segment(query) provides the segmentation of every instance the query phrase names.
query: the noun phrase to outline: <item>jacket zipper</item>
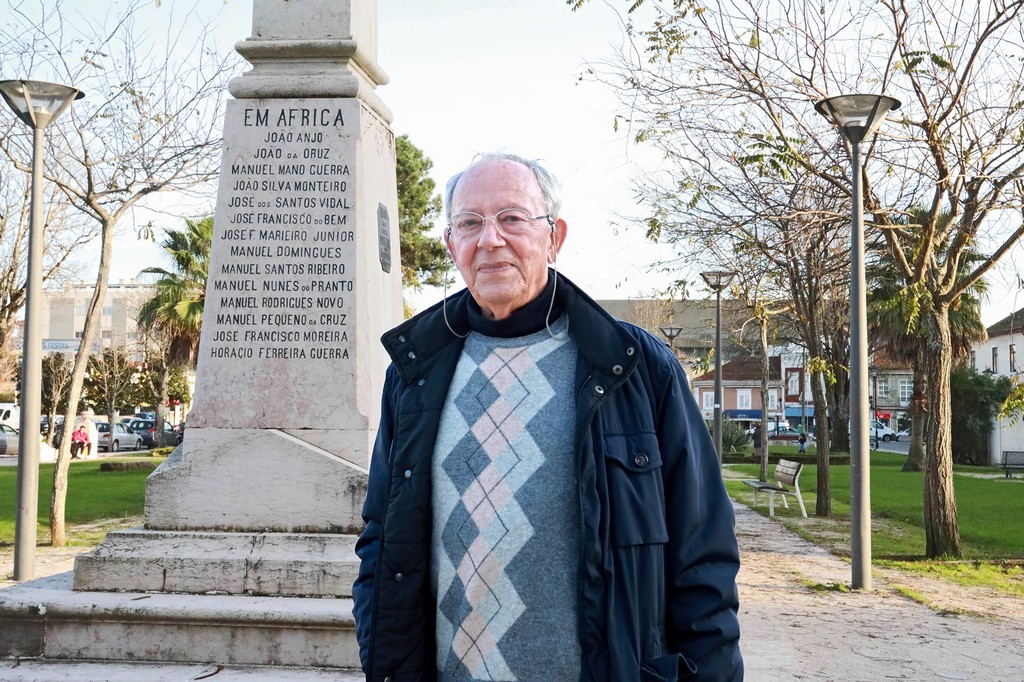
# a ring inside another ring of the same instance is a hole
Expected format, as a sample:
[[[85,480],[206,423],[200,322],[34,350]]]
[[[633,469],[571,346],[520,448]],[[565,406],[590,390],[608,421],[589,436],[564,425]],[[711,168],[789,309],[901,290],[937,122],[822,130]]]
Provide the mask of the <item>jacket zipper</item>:
[[[580,430],[576,434],[576,469],[577,483],[576,487],[580,522],[577,575],[582,576],[585,557],[584,512],[585,514],[582,487],[582,479],[583,451],[582,442],[583,436],[589,429],[595,414],[607,396],[603,396],[592,404],[582,423]],[[577,601],[577,616],[578,636],[582,619],[582,602],[584,586],[582,580],[578,580]],[[577,395],[577,406],[586,386],[594,379],[592,372],[581,385]],[[582,641],[580,643],[582,654]]]

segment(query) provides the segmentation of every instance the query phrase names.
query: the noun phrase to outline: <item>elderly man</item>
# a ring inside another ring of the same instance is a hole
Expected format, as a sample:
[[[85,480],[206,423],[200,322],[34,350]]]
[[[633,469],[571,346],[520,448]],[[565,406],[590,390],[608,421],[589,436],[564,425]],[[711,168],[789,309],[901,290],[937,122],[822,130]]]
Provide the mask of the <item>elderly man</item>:
[[[742,680],[735,578],[739,563],[733,516],[709,434],[677,360],[664,344],[645,331],[610,317],[570,281],[551,268],[567,235],[554,178],[538,164],[509,154],[489,154],[448,181],[446,246],[468,288],[409,320],[382,337],[393,361],[386,375],[380,429],[371,460],[364,532],[355,547],[362,564],[352,591],[361,659],[368,680],[399,682],[415,680]]]

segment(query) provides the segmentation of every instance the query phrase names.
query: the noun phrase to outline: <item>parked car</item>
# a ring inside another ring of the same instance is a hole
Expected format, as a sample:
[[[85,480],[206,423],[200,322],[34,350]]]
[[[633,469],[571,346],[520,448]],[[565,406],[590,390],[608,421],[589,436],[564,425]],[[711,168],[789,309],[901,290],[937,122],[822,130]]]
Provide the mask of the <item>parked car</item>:
[[[46,435],[49,422],[49,415],[43,415],[40,419],[40,431],[41,435]],[[63,415],[57,415],[55,419],[55,433],[59,432],[59,431],[63,425],[65,418]]]
[[[774,428],[769,430],[768,437],[771,440],[790,440],[795,441],[799,439],[800,433],[799,431],[791,427],[785,426],[781,426],[776,429]]]
[[[97,446],[101,450],[111,452],[122,450],[142,450],[143,439],[123,423],[114,423],[113,434],[111,439],[111,424],[104,422],[99,422],[96,427],[99,433]]]
[[[154,431],[155,429],[155,420],[135,420],[130,423],[129,427],[131,431],[140,437],[146,447],[154,447],[155,443]],[[164,445],[173,445],[178,443],[178,433],[169,423],[165,421],[163,427],[164,438],[163,441]]]
[[[880,421],[874,420],[868,425],[869,434],[872,439],[877,439],[883,442],[899,441],[899,435],[892,429]]]
[[[896,439],[898,442],[901,438],[909,440],[911,436],[911,426],[901,430],[896,433]]]
[[[8,424],[0,423],[0,455],[18,455],[20,442],[18,430]]]

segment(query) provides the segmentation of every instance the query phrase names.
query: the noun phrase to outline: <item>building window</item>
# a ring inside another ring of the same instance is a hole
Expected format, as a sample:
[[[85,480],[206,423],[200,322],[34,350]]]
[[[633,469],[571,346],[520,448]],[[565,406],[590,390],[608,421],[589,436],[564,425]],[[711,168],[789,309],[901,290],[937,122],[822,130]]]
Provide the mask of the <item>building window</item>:
[[[75,338],[77,339],[81,339],[83,336],[83,332],[81,331],[76,331],[75,334]]]
[[[768,393],[768,409],[772,411],[777,411],[779,402],[778,397],[778,391],[775,389],[770,389]]]
[[[994,373],[998,373],[998,347],[993,347],[992,352],[991,371]]]
[[[889,398],[889,385],[888,378],[882,377],[876,378],[877,386],[877,394],[879,398]]]
[[[737,409],[746,410],[752,409],[752,400],[751,389],[737,389],[736,391]]]
[[[786,378],[786,400],[795,401],[800,399],[801,389],[801,385],[803,369],[787,369]]]
[[[105,316],[109,316],[112,315],[113,310],[112,306],[104,306],[102,309],[101,314]]]
[[[900,380],[900,399],[901,405],[908,405],[913,394],[913,381],[904,379],[905,380]]]
[[[109,330],[103,330],[101,334],[102,339],[110,339],[112,336],[112,332]]]
[[[1016,349],[1014,343],[1010,343],[1009,348],[1009,354],[1010,372],[1017,373]]]
[[[87,306],[75,306],[75,315],[82,316],[83,316],[87,314]]]
[[[704,411],[712,411],[714,408],[714,391],[704,391],[702,394],[702,406]]]

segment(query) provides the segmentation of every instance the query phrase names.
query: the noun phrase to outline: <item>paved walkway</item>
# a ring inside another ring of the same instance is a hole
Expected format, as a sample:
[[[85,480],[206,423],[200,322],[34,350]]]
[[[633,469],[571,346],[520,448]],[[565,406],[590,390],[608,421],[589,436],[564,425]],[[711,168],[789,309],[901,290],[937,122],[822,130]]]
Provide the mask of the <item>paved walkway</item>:
[[[748,681],[787,680],[841,680],[851,682],[959,680],[1024,681],[1024,621],[1021,600],[981,590],[975,592],[936,581],[924,585],[898,572],[874,572],[874,590],[863,592],[845,592],[827,588],[851,583],[851,565],[746,507],[737,505],[737,529],[743,562],[740,574],[741,634]],[[894,588],[905,580],[935,604],[971,604],[976,614],[960,615],[934,609],[908,598]]]
[[[742,643],[748,682],[788,680],[833,680],[851,682],[961,680],[1024,681],[1024,601],[990,591],[957,588],[938,581],[918,580],[901,573],[876,571],[873,591],[851,593],[835,589],[850,583],[850,565],[746,507],[737,504],[737,529],[743,561],[740,577]],[[245,680],[276,681],[360,680],[362,675],[315,670],[289,670],[214,666],[206,664],[115,664],[91,662],[0,661],[0,680],[98,680],[123,681]],[[930,608],[899,593],[897,584],[911,587],[941,609]],[[70,560],[49,563],[50,573],[70,569]]]

